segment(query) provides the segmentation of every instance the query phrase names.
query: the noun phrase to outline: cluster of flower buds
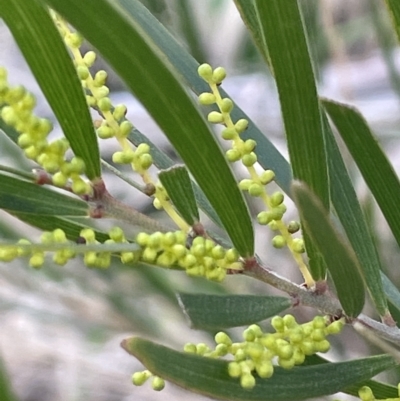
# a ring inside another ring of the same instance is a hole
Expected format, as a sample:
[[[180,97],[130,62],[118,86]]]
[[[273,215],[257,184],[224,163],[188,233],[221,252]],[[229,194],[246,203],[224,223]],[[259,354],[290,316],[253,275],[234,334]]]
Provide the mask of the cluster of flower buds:
[[[78,243],[68,240],[64,231],[60,229],[56,229],[51,232],[45,232],[40,236],[40,245],[49,245],[50,250],[53,245],[58,245],[57,250],[49,251],[42,250],[29,250],[29,246],[35,249],[35,245],[26,239],[22,239],[14,246],[0,247],[0,261],[9,262],[19,257],[29,257],[29,265],[34,268],[38,269],[42,267],[45,261],[45,257],[47,253],[52,253],[52,259],[55,264],[61,265],[65,265],[68,261],[76,256],[75,247]],[[91,251],[83,252],[83,258],[85,265],[89,267],[108,268],[111,262],[111,252],[103,251],[99,252]],[[109,231],[109,239],[104,242],[104,244],[124,243],[128,243],[121,228],[115,227]],[[81,229],[80,235],[77,242],[83,244],[100,244],[95,237],[95,232],[89,228]],[[120,252],[118,255],[124,264],[133,263],[139,259],[140,253],[136,252]]]
[[[188,275],[198,277],[204,277],[210,280],[217,281],[222,281],[225,277],[228,270],[241,270],[242,266],[237,251],[233,249],[225,249],[210,239],[206,239],[202,237],[197,237],[191,240],[185,232],[181,231],[163,233],[157,232],[151,234],[143,233],[139,233],[136,238],[136,243],[142,247],[141,259],[146,262],[155,264],[166,267],[174,267],[184,269]]]
[[[292,315],[285,315],[284,317],[276,316],[272,319],[271,323],[276,333],[266,333],[256,324],[249,326],[243,333],[244,342],[233,342],[225,332],[218,332],[215,337],[216,347],[212,349],[203,343],[195,345],[190,343],[185,345],[184,351],[207,357],[218,358],[232,355],[234,359],[228,363],[228,371],[230,376],[239,379],[242,387],[248,389],[252,388],[256,385],[255,375],[261,378],[268,378],[272,376],[274,371],[274,362],[284,369],[290,369],[304,362],[305,357],[320,352],[327,352],[331,346],[326,337],[331,334],[338,334],[344,325],[341,320],[331,322],[326,318],[318,316],[308,323],[298,324]]]
[[[19,134],[17,142],[19,146],[23,149],[26,157],[37,162],[46,172],[52,175],[52,180],[55,185],[63,187],[71,180],[71,187],[72,191],[80,195],[87,194],[91,192],[91,186],[81,178],[85,168],[84,162],[79,157],[73,157],[70,162],[65,159],[65,155],[69,147],[68,141],[64,138],[59,139],[49,142],[47,138],[52,129],[52,125],[50,121],[46,119],[37,117],[33,112],[36,102],[34,96],[23,87],[19,86],[12,87],[8,85],[7,76],[7,72],[4,68],[0,68],[0,118],[8,125],[16,130]]]
[[[140,372],[135,372],[132,376],[132,383],[137,386],[141,386],[142,385],[150,378],[152,378],[152,386],[153,390],[158,391],[160,391],[164,389],[165,385],[165,381],[161,378],[158,376],[153,375],[149,370],[145,370]]]

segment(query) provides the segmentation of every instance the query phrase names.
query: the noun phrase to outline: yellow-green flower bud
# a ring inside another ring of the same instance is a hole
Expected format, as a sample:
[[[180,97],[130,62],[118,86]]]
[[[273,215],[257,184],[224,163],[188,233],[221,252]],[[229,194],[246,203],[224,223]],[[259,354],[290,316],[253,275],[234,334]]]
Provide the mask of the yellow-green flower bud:
[[[242,179],[239,183],[239,189],[243,190],[244,191],[248,191],[249,187],[254,183],[254,181],[250,179]]]
[[[282,192],[278,191],[272,194],[270,198],[271,207],[276,207],[282,204],[284,200],[284,196]]]
[[[226,70],[222,67],[218,67],[213,71],[212,76],[212,82],[216,84],[220,84],[226,77]]]
[[[18,248],[0,248],[0,261],[7,262],[9,262],[13,260],[18,256],[19,256]]]
[[[106,125],[101,125],[96,131],[97,134],[100,139],[108,139],[113,137],[114,135],[114,131],[110,126]],[[122,153],[121,151],[120,153]]]
[[[64,38],[66,45],[72,48],[78,48],[82,45],[83,41],[83,36],[76,32],[68,34],[64,37]]]
[[[234,162],[238,161],[241,157],[241,154],[239,150],[235,148],[236,149],[229,149],[226,153],[226,157],[229,162]]]
[[[87,67],[91,67],[94,63],[96,59],[96,53],[92,51],[89,51],[84,55],[83,60],[84,62]]]
[[[222,246],[218,245],[214,245],[211,251],[212,258],[213,258],[216,260],[223,259],[225,256],[225,250]]]
[[[224,98],[219,105],[221,112],[226,113],[230,113],[232,110],[234,105],[231,99],[227,98]]]
[[[151,234],[148,241],[148,247],[150,247],[154,249],[156,249],[161,245],[163,237],[164,234],[160,232],[155,232]]]
[[[190,254],[187,254],[183,259],[181,262],[181,266],[185,268],[189,268],[193,267],[197,263],[197,259],[194,255]]]
[[[152,156],[148,153],[141,155],[139,158],[140,167],[144,170],[145,170],[149,169],[152,165],[153,164],[153,160]]]
[[[103,85],[103,86],[100,87],[96,89],[95,95],[100,99],[109,95],[109,89],[108,87]]]
[[[264,185],[266,185],[273,181],[275,177],[275,173],[271,170],[265,170],[260,176],[260,182]]]
[[[219,344],[224,344],[230,346],[232,343],[232,341],[230,337],[224,332],[218,332],[215,336],[214,338],[216,343]]]
[[[316,342],[319,342],[325,340],[326,335],[325,334],[325,330],[321,329],[316,329],[312,332],[311,336],[312,340]]]
[[[262,360],[260,363],[256,364],[256,371],[259,376],[264,379],[269,378],[273,375],[274,371],[274,369],[273,364],[269,361]]]
[[[280,235],[275,235],[272,240],[272,244],[275,248],[279,249],[283,248],[286,244],[286,242],[284,238]]]
[[[125,241],[125,236],[123,230],[119,227],[113,227],[109,232],[109,236],[113,241],[117,242],[121,242]]]
[[[135,262],[139,259],[138,255],[133,252],[122,252],[120,258],[120,259],[123,264],[127,264]]]
[[[148,245],[148,243],[150,236],[149,234],[142,232],[143,233],[139,233],[136,237],[136,243],[141,246],[144,247]]]
[[[235,128],[237,132],[239,134],[246,130],[248,128],[248,124],[249,124],[248,120],[244,119],[239,119],[235,124]]]
[[[274,316],[271,320],[271,324],[276,331],[277,332],[283,332],[285,328],[284,322],[282,317],[278,316]]]
[[[210,82],[212,80],[213,72],[212,67],[208,64],[204,63],[198,67],[198,72],[199,76],[205,80],[206,82]]]
[[[23,249],[19,247],[17,248],[18,256],[28,256],[30,253],[30,251],[26,249]],[[32,243],[28,240],[24,239],[20,239],[18,242],[18,244],[25,245],[29,245]],[[0,258],[1,260],[1,256]]]
[[[342,320],[338,320],[334,322],[333,322],[328,326],[327,327],[327,333],[330,334],[337,334],[341,332],[343,328],[344,324]]]
[[[221,133],[221,135],[224,140],[233,140],[237,135],[237,133],[235,129],[233,128],[224,128]]]
[[[102,70],[100,70],[95,74],[94,78],[94,82],[93,83],[95,87],[100,87],[104,85],[105,85],[107,78],[108,75],[106,71]]]
[[[149,377],[151,377],[151,373],[148,371],[144,371],[142,372],[135,372],[132,376],[132,383],[137,386],[140,386],[144,384]]]
[[[314,329],[325,329],[326,327],[326,321],[324,317],[322,316],[315,316],[312,321],[312,325]]]
[[[230,377],[237,378],[241,376],[242,372],[242,370],[240,364],[237,362],[230,362],[228,365],[228,373]]]
[[[216,98],[214,94],[208,92],[204,92],[199,95],[199,100],[200,104],[205,105],[210,105],[215,103],[216,102]]]
[[[251,342],[255,340],[256,336],[254,332],[250,329],[249,328],[243,331],[243,339],[246,341]]]
[[[257,197],[261,196],[264,192],[264,188],[260,184],[254,183],[249,187],[248,191],[250,196]]]
[[[29,265],[34,268],[37,269],[41,268],[43,266],[44,262],[44,253],[42,252],[35,252],[31,257],[29,261]]]
[[[120,136],[125,137],[129,135],[133,128],[133,124],[126,120],[122,122],[119,127],[119,135],[122,135]]]
[[[208,117],[208,121],[211,123],[217,124],[222,123],[224,122],[224,118],[222,114],[219,112],[213,111],[209,113],[207,119]]]
[[[210,349],[207,345],[203,343],[199,343],[196,348],[196,351],[198,355],[203,355],[209,352],[210,350]]]
[[[61,229],[58,228],[53,231],[53,238],[54,242],[58,243],[62,243],[67,241],[67,238],[65,232]]]
[[[260,225],[267,225],[272,220],[272,216],[270,212],[268,211],[263,211],[257,214],[257,220]]]
[[[118,104],[120,105],[116,105],[114,109],[113,114],[114,119],[118,121],[119,120],[125,117],[125,116],[127,112],[127,107],[123,104]]]
[[[71,186],[72,191],[76,194],[78,195],[82,195],[90,193],[91,189],[90,184],[87,183],[80,178],[74,180]]]
[[[254,388],[254,387],[256,383],[255,379],[252,375],[248,373],[249,374],[243,374],[240,379],[240,384],[242,388],[250,390],[250,389]]]
[[[86,243],[93,243],[96,241],[95,237],[95,233],[93,229],[87,228],[83,229],[82,229],[80,233],[80,237],[84,238],[86,241]]]
[[[191,343],[188,343],[184,345],[184,352],[190,353],[192,354],[196,354],[197,352],[197,348],[195,344]]]
[[[304,240],[300,238],[294,238],[292,244],[292,250],[297,253],[304,253],[305,251],[305,249]]]
[[[87,79],[89,75],[89,71],[88,67],[84,65],[81,65],[77,67],[77,71],[78,75],[81,80],[85,80]]]
[[[164,389],[165,385],[165,381],[161,378],[157,376],[155,376],[152,381],[152,386],[153,390],[158,391],[160,391]]]
[[[228,354],[229,350],[227,345],[225,344],[218,344],[215,349],[215,353],[220,357],[225,356]]]
[[[90,95],[86,95],[85,98],[86,96],[86,101],[89,107],[94,107],[96,106],[97,102],[96,98]]]
[[[330,350],[330,344],[328,340],[321,340],[323,341],[318,341],[314,343],[314,346],[315,352],[320,352],[324,353]]]
[[[111,101],[109,97],[104,97],[100,99],[99,98],[98,104],[98,108],[99,106],[100,111],[105,112],[111,111],[110,110],[112,106]]]
[[[279,356],[278,361],[279,366],[280,366],[285,369],[292,369],[295,365],[295,360],[292,358],[288,359],[280,358]]]
[[[364,386],[359,389],[358,394],[361,400],[364,401],[374,401],[375,399],[374,395],[371,389],[367,386]]]
[[[253,152],[251,152],[251,153],[243,155],[242,160],[243,165],[247,167],[250,167],[254,165],[257,161],[257,155]]]
[[[283,321],[286,327],[290,329],[294,328],[294,327],[298,326],[298,325],[293,315],[288,314],[283,317]]]
[[[172,247],[171,251],[177,259],[180,259],[186,255],[188,251],[186,247],[184,245],[180,244],[174,244]]]
[[[225,255],[225,259],[227,263],[232,263],[237,261],[239,257],[239,255],[236,249],[232,248],[227,250]]]
[[[245,141],[244,145],[244,149],[246,153],[250,153],[251,152],[255,149],[256,145],[257,144],[255,140],[251,139],[249,139]]]
[[[68,179],[67,175],[66,177],[62,172],[56,172],[52,177],[52,183],[56,186],[60,187],[64,187],[67,183]]]
[[[135,154],[133,150],[127,149],[129,150],[115,152],[112,156],[112,161],[117,164],[125,164],[132,163],[135,157]]]

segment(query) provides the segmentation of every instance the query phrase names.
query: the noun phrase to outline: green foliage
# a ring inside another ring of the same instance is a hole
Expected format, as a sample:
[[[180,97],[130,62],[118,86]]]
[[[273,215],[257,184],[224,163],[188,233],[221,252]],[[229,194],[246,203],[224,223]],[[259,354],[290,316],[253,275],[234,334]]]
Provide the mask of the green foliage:
[[[100,0],[85,2],[78,0],[0,0],[0,16],[10,29],[66,137],[49,142],[52,123],[34,114],[35,98],[22,86],[10,86],[5,69],[0,67],[0,129],[38,169],[32,173],[6,165],[0,167],[0,209],[43,231],[39,241],[1,242],[0,261],[8,262],[27,256],[31,268],[42,268],[48,253],[59,266],[80,255],[85,265],[105,270],[122,264],[147,271],[151,266],[183,272],[199,281],[201,277],[219,283],[234,276],[239,281],[249,277],[260,281],[264,292],[270,285],[286,293],[286,297],[271,295],[219,295],[179,293],[179,302],[194,328],[212,331],[247,325],[239,342],[232,333],[217,332],[214,345],[186,343],[182,353],[140,338],[127,338],[121,346],[145,365],[145,371],[133,373],[132,384],[141,385],[151,378],[153,390],[161,391],[168,380],[186,389],[217,399],[236,400],[299,400],[342,392],[359,395],[364,401],[397,395],[395,387],[370,380],[374,375],[398,365],[398,353],[382,339],[399,344],[400,333],[388,309],[386,298],[400,311],[400,292],[382,271],[379,255],[327,116],[339,132],[384,215],[396,241],[400,243],[400,220],[397,210],[399,179],[364,118],[352,107],[319,97],[300,4],[297,0],[234,1],[276,83],[290,160],[290,165],[269,140],[221,87],[229,70],[197,62],[138,0]],[[127,106],[111,104],[106,71],[94,69],[96,52],[80,50],[84,37],[104,57],[161,128],[185,165],[177,164],[126,119]],[[339,333],[345,323],[382,347],[384,355],[331,363],[314,354],[330,350],[328,335]],[[288,252],[305,281],[301,286],[275,273],[255,252],[254,223],[273,232],[272,245]],[[151,199],[155,208],[168,214],[170,224],[152,219],[110,195],[101,168],[101,163]],[[283,310],[307,305],[322,315],[300,325],[292,315],[278,316]],[[205,54],[195,26],[185,23],[183,28],[195,56],[203,58]],[[116,225],[106,232],[93,229],[87,218],[122,220],[130,229]],[[110,158],[119,170],[100,158],[98,141],[112,141],[120,147]],[[382,324],[361,313],[365,303],[366,286]],[[300,221],[287,221],[285,196],[293,197]],[[398,2],[386,1],[398,34],[400,23]],[[258,199],[256,216],[251,216],[249,197]],[[181,5],[186,22],[192,13],[184,0]],[[274,332],[256,323],[270,318]],[[134,171],[140,184],[127,177],[126,166]],[[208,228],[199,209],[216,224]],[[236,178],[233,167],[239,166],[245,177]],[[98,119],[92,122],[89,109],[98,113]],[[157,291],[165,291],[159,281],[155,285]]]

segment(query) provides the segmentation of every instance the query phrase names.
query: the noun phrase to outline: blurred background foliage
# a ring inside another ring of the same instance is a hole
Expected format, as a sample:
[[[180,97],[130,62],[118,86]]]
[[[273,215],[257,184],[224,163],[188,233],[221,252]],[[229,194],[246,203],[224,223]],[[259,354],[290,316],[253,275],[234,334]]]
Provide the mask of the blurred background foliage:
[[[203,399],[169,386],[161,396],[147,388],[132,388],[129,374],[140,368],[140,364],[119,348],[119,342],[128,334],[143,335],[180,350],[185,342],[207,341],[211,333],[192,332],[179,308],[175,295],[178,291],[217,293],[274,293],[272,289],[243,277],[230,277],[221,285],[190,278],[179,272],[169,271],[141,265],[131,269],[116,262],[108,271],[89,270],[76,260],[61,268],[48,263],[41,271],[34,271],[18,260],[11,265],[0,263],[0,351],[17,399],[25,401],[118,400]],[[359,108],[371,125],[398,172],[400,168],[399,122],[400,88],[399,72],[400,54],[383,0],[300,0],[321,95],[353,104]],[[169,29],[180,43],[200,62],[224,66],[229,74],[224,88],[286,156],[285,143],[275,87],[231,0],[142,0],[143,4]],[[400,261],[398,249],[355,167],[348,156],[349,167],[364,207],[383,262],[390,277],[399,284],[400,276],[392,266],[398,266]],[[0,64],[8,67],[11,82],[25,85],[38,96],[37,114],[52,118],[50,111],[33,80],[6,27],[0,24]],[[128,107],[128,116],[137,127],[172,155],[173,151],[138,103],[124,91],[124,85],[100,59],[96,67],[110,70],[109,86],[115,93],[115,102],[124,101]],[[274,249],[270,244],[271,234],[264,228],[256,228],[257,236],[256,250],[278,272],[299,282],[300,277],[287,252]],[[116,178],[108,179],[111,193],[143,211],[158,217],[149,200]],[[22,237],[37,239],[40,233],[0,210],[0,238],[15,241]],[[2,163],[29,169],[33,167],[22,157],[22,153],[4,135],[0,135],[0,155]],[[336,351],[329,356],[337,359],[350,349],[352,357],[369,353],[368,345],[348,329],[346,347],[337,342]],[[297,311],[300,320],[307,319],[311,311]],[[103,149],[103,158],[112,154],[109,149]],[[287,218],[297,218],[293,207]],[[114,223],[102,222],[104,228]],[[0,382],[0,395],[5,390]],[[257,203],[251,205],[256,211]]]

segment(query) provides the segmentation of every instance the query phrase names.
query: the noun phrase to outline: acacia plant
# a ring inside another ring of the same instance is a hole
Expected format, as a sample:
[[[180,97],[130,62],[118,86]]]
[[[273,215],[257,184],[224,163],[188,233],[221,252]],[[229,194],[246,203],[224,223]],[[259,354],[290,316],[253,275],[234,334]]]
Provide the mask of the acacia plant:
[[[387,299],[400,311],[400,293],[382,271],[378,254],[331,128],[336,127],[386,219],[395,239],[400,244],[400,221],[396,212],[400,191],[400,182],[361,114],[351,106],[319,98],[298,0],[235,0],[236,5],[276,83],[290,158],[290,164],[222,88],[226,69],[196,62],[138,0],[0,0],[0,16],[7,24],[61,127],[64,137],[50,141],[51,122],[34,114],[35,98],[22,86],[9,86],[5,68],[0,68],[0,132],[20,147],[23,155],[37,165],[33,172],[0,165],[0,208],[21,220],[44,231],[36,244],[23,239],[16,243],[1,243],[0,260],[6,263],[24,257],[27,265],[38,270],[49,253],[55,264],[64,265],[72,258],[82,257],[84,265],[101,269],[111,268],[117,258],[124,264],[150,269],[151,265],[222,283],[232,275],[248,276],[281,290],[284,296],[179,294],[181,305],[195,327],[215,332],[215,345],[184,343],[180,352],[141,338],[126,338],[121,347],[141,361],[147,370],[133,374],[132,383],[140,385],[150,378],[153,388],[161,391],[166,381],[219,400],[299,400],[342,392],[357,395],[363,400],[400,399],[397,387],[371,380],[378,373],[397,366],[400,356],[391,343],[400,343],[400,332],[389,311]],[[94,71],[95,52],[81,49],[85,37],[117,73],[161,128],[184,164],[175,164],[126,118],[126,106],[111,104],[105,70]],[[253,224],[243,192],[262,201],[256,223],[275,232],[273,246],[289,250],[305,281],[297,284],[277,274],[255,254]],[[101,174],[104,167],[133,183],[114,166],[130,165],[142,180],[134,186],[153,199],[154,206],[167,214],[172,222],[164,224],[142,214],[110,195]],[[339,334],[344,325],[351,326],[383,350],[381,355],[333,363],[319,356],[330,349],[329,335]],[[121,219],[139,228],[132,238],[119,226],[103,233],[73,219],[79,217]],[[290,313],[279,316],[285,309],[313,307],[317,314],[312,321],[300,324]],[[113,166],[101,159],[97,141],[116,141],[121,149],[112,155]],[[385,1],[400,39],[400,6],[397,0]],[[299,221],[286,221],[285,197],[293,198],[299,214]],[[217,235],[200,222],[199,208],[225,235]],[[362,314],[367,292],[380,321]],[[239,342],[220,329],[246,325]],[[243,166],[247,177],[236,179],[231,166],[235,164]],[[272,332],[267,332],[256,323],[271,317]],[[223,151],[214,131],[228,144],[228,151]],[[271,191],[269,183],[275,182],[281,190]],[[98,116],[93,122],[89,109],[95,110]],[[212,130],[211,123],[222,128]]]

